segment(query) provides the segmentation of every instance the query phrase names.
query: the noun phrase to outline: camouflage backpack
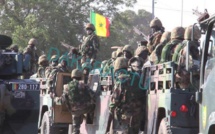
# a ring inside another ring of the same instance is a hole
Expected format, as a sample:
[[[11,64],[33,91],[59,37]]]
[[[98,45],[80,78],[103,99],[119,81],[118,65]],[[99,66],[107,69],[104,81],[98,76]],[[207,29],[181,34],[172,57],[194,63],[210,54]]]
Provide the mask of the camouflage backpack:
[[[68,96],[70,104],[74,104],[78,103],[83,104],[89,102],[90,102],[91,98],[90,97],[90,93],[89,95],[88,89],[84,88],[80,88],[79,85],[79,81],[75,80],[77,81],[71,81],[68,85]]]
[[[161,55],[161,59],[160,63],[169,62],[167,61],[172,61],[172,59],[174,52],[174,48],[181,43],[181,40],[174,40],[172,41],[163,47]]]

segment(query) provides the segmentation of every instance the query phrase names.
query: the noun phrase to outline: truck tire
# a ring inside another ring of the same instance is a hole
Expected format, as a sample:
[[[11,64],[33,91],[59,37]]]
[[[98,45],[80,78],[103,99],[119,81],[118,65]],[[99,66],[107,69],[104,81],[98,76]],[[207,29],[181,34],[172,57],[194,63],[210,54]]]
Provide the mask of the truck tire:
[[[59,130],[58,132],[57,128],[52,127],[51,124],[50,118],[48,114],[48,111],[46,111],[43,116],[41,126],[41,134],[59,134]]]
[[[160,123],[158,131],[158,134],[172,134],[170,127],[167,122],[167,118],[163,118]]]

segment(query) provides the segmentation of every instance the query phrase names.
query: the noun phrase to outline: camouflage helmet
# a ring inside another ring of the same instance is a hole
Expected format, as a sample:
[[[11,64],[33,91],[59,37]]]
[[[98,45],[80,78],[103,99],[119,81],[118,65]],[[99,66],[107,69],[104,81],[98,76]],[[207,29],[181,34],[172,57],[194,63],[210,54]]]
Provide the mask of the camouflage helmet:
[[[155,18],[152,20],[151,20],[150,24],[150,28],[157,27],[161,28],[162,27],[162,23],[157,17]]]
[[[164,42],[164,41],[168,42],[170,40],[171,32],[167,31],[163,33],[161,37],[160,42]]]
[[[185,29],[182,27],[175,27],[171,32],[171,39],[184,39],[184,33]]]
[[[123,47],[119,47],[116,51],[116,57],[119,57],[122,53],[122,51]]]
[[[71,78],[77,77],[81,78],[79,77],[82,77],[82,71],[78,69],[74,69],[71,73]]]
[[[114,59],[116,58],[116,55],[117,51],[113,51],[111,55],[111,58]]]
[[[146,51],[148,51],[146,46],[139,46],[135,51],[135,55],[138,56],[143,52]]]
[[[44,54],[40,56],[39,59],[42,58],[47,58],[45,54]]]
[[[114,71],[116,71],[120,69],[127,68],[128,68],[128,60],[126,58],[122,57],[119,57],[115,60],[114,65]]]
[[[125,45],[122,50],[123,52],[126,51],[131,53],[132,54],[133,54],[133,50],[134,51],[131,45]]]
[[[28,43],[28,45],[37,45],[38,42],[37,41],[35,38],[31,38]]]
[[[41,65],[41,63],[47,61],[46,57],[41,57],[40,59],[39,57],[38,64]]]
[[[92,23],[88,23],[85,28],[86,29],[90,29],[94,31],[95,31],[95,27]]]
[[[10,49],[14,50],[18,50],[19,49],[17,44],[14,44],[10,46]]]
[[[58,61],[58,56],[57,55],[53,55],[50,60],[50,61],[54,61],[54,62]]]
[[[190,26],[186,28],[184,35],[184,39],[189,40],[191,40],[192,32],[193,25],[190,25]],[[194,40],[199,40],[201,37],[201,33],[200,29],[196,26],[194,26],[194,31],[193,36],[194,34],[193,38],[194,36]]]

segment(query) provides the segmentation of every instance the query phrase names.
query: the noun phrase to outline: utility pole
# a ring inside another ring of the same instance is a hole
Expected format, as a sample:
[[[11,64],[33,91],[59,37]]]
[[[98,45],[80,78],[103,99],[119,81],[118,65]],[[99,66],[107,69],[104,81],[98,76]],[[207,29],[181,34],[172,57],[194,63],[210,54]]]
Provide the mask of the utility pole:
[[[152,0],[152,19],[154,19],[154,0]]]
[[[183,25],[183,0],[182,0],[181,5],[181,28]]]

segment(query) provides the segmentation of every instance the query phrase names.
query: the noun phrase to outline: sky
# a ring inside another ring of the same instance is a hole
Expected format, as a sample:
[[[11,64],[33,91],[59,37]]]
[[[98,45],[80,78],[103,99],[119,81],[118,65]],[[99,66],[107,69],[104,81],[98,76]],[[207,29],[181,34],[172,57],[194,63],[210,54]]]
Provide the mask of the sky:
[[[165,26],[165,31],[170,31],[175,27],[179,26],[186,27],[193,24],[197,22],[197,20],[198,16],[194,15],[192,9],[197,9],[197,7],[200,12],[204,12],[204,9],[207,9],[209,13],[209,15],[215,14],[215,8],[212,7],[215,5],[215,0],[153,0],[155,1],[154,8],[155,6],[154,11],[155,17],[157,17],[162,21],[164,28]],[[133,9],[132,7],[131,9],[136,11],[139,9],[143,9],[149,12],[152,12],[152,0],[136,0],[138,1],[136,5],[135,4]],[[183,4],[183,9],[182,7]]]

